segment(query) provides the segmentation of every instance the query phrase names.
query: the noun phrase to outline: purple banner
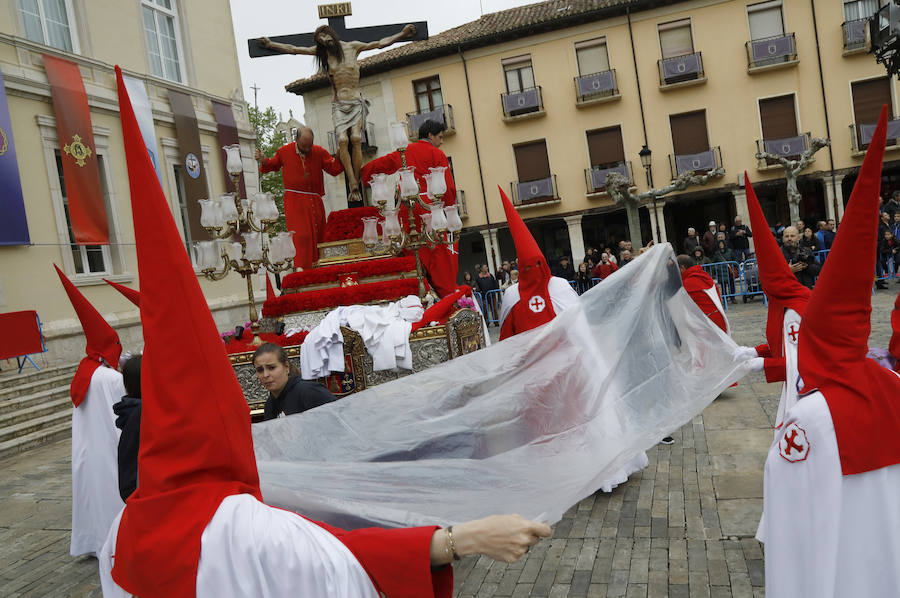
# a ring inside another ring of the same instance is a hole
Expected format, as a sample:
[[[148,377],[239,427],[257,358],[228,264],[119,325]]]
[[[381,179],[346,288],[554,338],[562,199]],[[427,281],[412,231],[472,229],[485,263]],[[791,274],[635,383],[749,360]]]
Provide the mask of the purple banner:
[[[554,194],[553,191],[552,176],[548,178],[525,182],[519,182],[517,185],[517,192],[518,202],[521,203],[540,198],[553,198]]]
[[[877,124],[865,124],[860,125],[861,141],[863,145],[869,144],[873,136]],[[893,140],[900,139],[900,120],[890,120],[887,124],[887,140]]]
[[[850,44],[865,43],[865,29],[868,19],[859,19],[845,23],[845,30],[846,42]]]
[[[584,76],[577,78],[578,90],[580,96],[587,96],[600,93],[614,91],[615,87],[614,71],[610,70],[594,74]]]
[[[690,75],[698,75],[702,70],[699,53],[696,53],[662,60],[663,77],[666,81],[683,77]]]
[[[770,38],[761,40],[751,41],[751,49],[754,62],[759,62],[792,56],[794,53],[794,39],[792,35]]]
[[[691,171],[695,172],[711,170],[716,167],[715,152],[712,148],[708,151],[695,154],[683,155],[675,155],[677,173],[680,174]]]
[[[806,136],[797,136],[788,138],[769,140],[764,140],[764,150],[768,153],[784,157],[793,156],[797,156],[807,149]]]
[[[419,127],[428,120],[432,120],[438,123],[444,123],[444,116],[443,107],[439,106],[433,110],[417,114],[409,114],[408,117],[410,136],[415,137],[418,133]]]
[[[592,168],[590,172],[592,186],[594,190],[603,189],[606,185],[606,179],[609,173],[615,172],[620,174],[630,180],[627,164],[623,163],[614,167],[601,169],[596,168]]]
[[[509,93],[503,97],[503,103],[507,113],[513,115],[520,113],[535,111],[540,108],[540,96],[538,88],[532,88],[524,91]]]
[[[0,245],[29,245],[30,242],[20,176],[18,168],[11,123],[2,71],[0,71]]]

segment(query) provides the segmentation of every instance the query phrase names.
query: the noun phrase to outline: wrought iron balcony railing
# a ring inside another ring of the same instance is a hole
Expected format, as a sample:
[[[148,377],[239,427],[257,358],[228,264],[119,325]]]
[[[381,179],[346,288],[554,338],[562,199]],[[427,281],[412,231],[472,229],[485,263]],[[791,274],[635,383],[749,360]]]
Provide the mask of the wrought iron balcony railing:
[[[550,177],[524,182],[515,181],[511,182],[512,198],[513,204],[519,206],[560,200],[558,192],[556,176],[551,174]]]
[[[606,97],[617,96],[619,92],[617,85],[615,69],[605,71],[576,77],[575,76],[574,81],[576,93],[577,103],[581,103]]]
[[[604,192],[606,188],[606,178],[609,173],[614,172],[620,174],[628,179],[629,183],[633,182],[633,173],[630,161],[619,161],[615,162],[593,166],[585,170],[585,175],[586,189],[588,194]]]
[[[455,133],[452,105],[447,104],[436,107],[432,110],[407,113],[407,129],[408,137],[413,140],[417,140],[419,127],[428,120],[433,120],[443,124],[445,129],[445,134],[450,134]]]
[[[670,169],[672,180],[682,173],[692,172],[699,175],[703,175],[712,170],[723,167],[720,147],[716,146],[702,152],[691,154],[669,154]]]
[[[537,86],[516,92],[501,93],[501,101],[503,110],[504,118],[508,118],[525,115],[525,114],[543,112],[544,108],[542,100],[541,86]]]
[[[765,67],[796,62],[798,58],[794,32],[782,35],[748,41],[746,47],[748,62],[748,69],[752,70]]]
[[[705,79],[702,57],[700,52],[696,52],[690,54],[674,57],[662,59],[658,61],[658,67],[660,82],[660,86],[665,86],[695,80]]]

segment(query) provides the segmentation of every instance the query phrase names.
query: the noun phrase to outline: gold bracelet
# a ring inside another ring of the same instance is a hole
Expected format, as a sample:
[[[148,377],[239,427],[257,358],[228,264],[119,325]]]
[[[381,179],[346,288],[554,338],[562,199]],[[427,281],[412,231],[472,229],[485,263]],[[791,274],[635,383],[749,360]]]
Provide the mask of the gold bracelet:
[[[456,551],[455,545],[453,540],[452,531],[452,526],[449,526],[446,530],[448,541],[448,550],[452,555],[453,560],[458,561],[460,560],[460,557]]]

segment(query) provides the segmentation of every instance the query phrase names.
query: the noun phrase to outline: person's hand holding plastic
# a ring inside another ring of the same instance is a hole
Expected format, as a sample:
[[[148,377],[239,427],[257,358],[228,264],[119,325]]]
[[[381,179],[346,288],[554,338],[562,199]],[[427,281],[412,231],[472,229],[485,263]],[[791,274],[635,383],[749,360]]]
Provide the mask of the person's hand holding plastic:
[[[471,554],[482,554],[498,561],[512,563],[518,560],[535,544],[543,537],[550,537],[552,530],[548,524],[528,520],[518,515],[494,515],[485,518],[466,522],[447,529],[436,530],[432,538],[431,547],[431,565],[440,565]]]

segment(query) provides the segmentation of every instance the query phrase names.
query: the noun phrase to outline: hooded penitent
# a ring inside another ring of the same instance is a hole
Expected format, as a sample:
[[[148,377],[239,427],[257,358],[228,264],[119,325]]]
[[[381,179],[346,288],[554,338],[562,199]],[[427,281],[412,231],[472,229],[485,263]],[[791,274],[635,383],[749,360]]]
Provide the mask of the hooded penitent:
[[[248,406],[226,354],[143,141],[119,68],[115,67],[131,196],[142,302],[141,315],[145,345],[142,366],[142,420],[138,470],[139,487],[129,499],[118,528],[113,579],[124,589],[138,596],[194,596],[203,531],[225,496],[244,493],[260,498],[257,469],[252,447]]]
[[[556,315],[552,304],[548,287],[552,275],[548,265],[536,242],[522,219],[502,189],[498,186],[511,235],[515,245],[519,275],[518,290],[519,300],[507,316],[502,325],[500,339],[535,328],[552,320]]]
[[[72,381],[70,388],[70,394],[74,405],[78,407],[84,399],[88,390],[94,371],[104,362],[116,370],[122,350],[118,335],[115,331],[77,289],[60,269],[54,264],[58,275],[81,323],[86,338],[85,357],[81,360]]]
[[[878,198],[880,190],[882,162],[885,146],[887,109],[885,105],[882,112],[855,184],[837,236],[807,305],[799,340],[799,368],[805,391],[818,388],[826,399],[834,426],[843,475],[867,472],[900,463],[900,376],[866,358],[870,326],[871,303],[878,224]]]
[[[140,295],[139,291],[127,287],[104,278],[103,280],[122,294],[127,299],[136,306],[140,308]]]

